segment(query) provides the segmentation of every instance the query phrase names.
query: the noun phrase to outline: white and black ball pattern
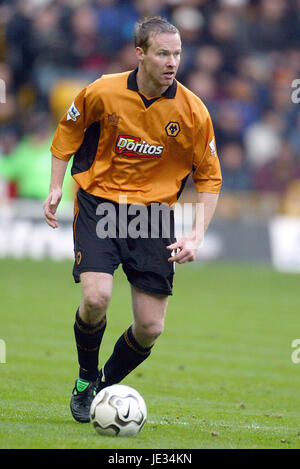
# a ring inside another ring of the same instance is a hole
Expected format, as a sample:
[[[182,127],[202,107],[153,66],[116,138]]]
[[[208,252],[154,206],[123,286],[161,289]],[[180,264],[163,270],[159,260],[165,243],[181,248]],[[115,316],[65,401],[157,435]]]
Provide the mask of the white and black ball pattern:
[[[100,434],[114,436],[136,436],[141,430],[146,422],[147,414],[147,410],[145,402],[139,392],[132,388],[124,385],[112,385],[101,390],[95,397],[91,405],[90,412],[90,420],[96,431]]]

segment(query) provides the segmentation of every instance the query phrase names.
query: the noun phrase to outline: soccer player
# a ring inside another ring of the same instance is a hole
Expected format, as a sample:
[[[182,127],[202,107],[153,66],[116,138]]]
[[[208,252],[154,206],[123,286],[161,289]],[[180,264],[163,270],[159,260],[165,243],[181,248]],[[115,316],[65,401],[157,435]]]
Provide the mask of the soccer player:
[[[52,164],[50,191],[44,205],[45,220],[53,229],[58,226],[56,211],[62,195],[62,184],[69,159],[74,155],[72,174],[79,187],[74,206],[74,247],[75,259],[73,271],[75,282],[81,282],[82,300],[76,312],[74,329],[78,355],[79,372],[71,398],[71,413],[77,421],[88,422],[90,405],[95,393],[105,387],[119,382],[149,356],[156,340],[163,330],[168,298],[172,293],[174,261],[180,264],[193,261],[202,240],[196,228],[200,214],[196,214],[194,226],[190,234],[177,240],[174,236],[174,221],[170,210],[170,229],[166,235],[152,219],[153,215],[150,209],[156,204],[174,206],[191,171],[197,192],[197,201],[204,205],[204,233],[214,213],[221,185],[221,172],[215,144],[213,127],[209,113],[202,101],[175,79],[181,56],[181,39],[178,29],[162,17],[151,17],[137,23],[135,29],[135,45],[138,65],[135,70],[111,75],[104,75],[81,91],[59,123],[51,146]],[[99,351],[106,324],[106,314],[112,293],[114,271],[121,264],[131,286],[133,323],[117,340],[111,355],[102,368],[98,369]],[[131,207],[146,207],[148,236],[123,235],[124,229],[132,220]],[[106,238],[103,234],[106,221],[109,226]],[[158,229],[160,235],[152,236],[153,228]]]

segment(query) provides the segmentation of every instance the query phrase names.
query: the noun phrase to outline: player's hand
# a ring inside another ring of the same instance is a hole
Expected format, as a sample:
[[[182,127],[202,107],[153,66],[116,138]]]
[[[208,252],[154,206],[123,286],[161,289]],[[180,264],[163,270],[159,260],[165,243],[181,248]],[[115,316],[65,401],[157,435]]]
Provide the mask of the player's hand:
[[[54,189],[56,190],[51,190],[47,198],[44,203],[44,213],[45,219],[48,225],[53,228],[57,228],[58,226],[58,220],[56,216],[55,215],[57,208],[60,202],[62,196],[62,192],[61,189]]]
[[[166,247],[169,251],[173,251],[176,253],[167,260],[170,262],[177,262],[178,264],[182,264],[186,262],[193,262],[196,258],[198,250],[200,244],[199,240],[197,240],[193,236],[189,237],[185,237]]]

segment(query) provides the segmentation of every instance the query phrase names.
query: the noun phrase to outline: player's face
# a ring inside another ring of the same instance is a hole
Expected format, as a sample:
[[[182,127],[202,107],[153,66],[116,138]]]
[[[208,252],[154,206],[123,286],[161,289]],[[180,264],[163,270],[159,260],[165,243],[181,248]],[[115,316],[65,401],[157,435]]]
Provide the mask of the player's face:
[[[167,88],[172,84],[177,72],[180,61],[181,49],[181,40],[179,34],[171,33],[163,33],[159,34],[151,35],[149,39],[149,45],[147,51],[141,50],[140,58],[141,64],[148,78],[157,89]]]

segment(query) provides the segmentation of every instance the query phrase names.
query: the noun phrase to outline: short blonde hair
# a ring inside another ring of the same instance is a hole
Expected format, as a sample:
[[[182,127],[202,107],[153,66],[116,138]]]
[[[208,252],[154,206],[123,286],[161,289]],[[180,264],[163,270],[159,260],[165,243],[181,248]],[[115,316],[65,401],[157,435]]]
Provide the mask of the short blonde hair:
[[[139,21],[135,24],[134,37],[135,47],[141,47],[145,51],[149,48],[149,38],[151,33],[157,34],[164,33],[171,33],[180,35],[179,31],[174,25],[169,22],[165,18],[158,16],[148,17],[144,19]]]

